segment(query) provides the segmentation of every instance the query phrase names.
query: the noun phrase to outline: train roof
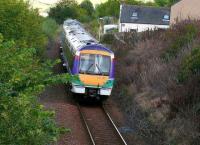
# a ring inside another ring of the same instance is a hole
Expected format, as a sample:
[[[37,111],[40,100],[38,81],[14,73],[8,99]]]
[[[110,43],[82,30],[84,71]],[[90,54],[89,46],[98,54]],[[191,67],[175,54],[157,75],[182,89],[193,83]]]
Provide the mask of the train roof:
[[[64,33],[66,38],[70,44],[70,49],[75,53],[79,51],[87,49],[96,50],[101,50],[109,52],[114,59],[114,53],[109,49],[105,47],[101,44],[85,30],[83,25],[79,22],[77,20],[69,19],[65,21],[64,21],[63,25]]]
[[[65,21],[64,20],[63,28],[65,32],[65,37],[67,37],[67,38],[74,50],[75,51],[76,51],[80,48],[87,45],[93,44],[97,44],[99,42],[89,34],[84,28],[81,23],[76,20],[69,19]]]

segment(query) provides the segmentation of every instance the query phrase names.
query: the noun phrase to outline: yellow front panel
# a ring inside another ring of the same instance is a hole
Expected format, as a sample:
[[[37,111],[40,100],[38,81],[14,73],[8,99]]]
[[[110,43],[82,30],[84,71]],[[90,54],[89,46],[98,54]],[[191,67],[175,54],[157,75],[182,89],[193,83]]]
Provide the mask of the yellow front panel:
[[[105,84],[109,78],[108,76],[104,76],[94,75],[83,74],[79,74],[79,77],[82,82],[87,85],[101,86]]]
[[[79,53],[84,54],[96,54],[103,55],[110,56],[110,53],[105,51],[95,50],[84,50]]]

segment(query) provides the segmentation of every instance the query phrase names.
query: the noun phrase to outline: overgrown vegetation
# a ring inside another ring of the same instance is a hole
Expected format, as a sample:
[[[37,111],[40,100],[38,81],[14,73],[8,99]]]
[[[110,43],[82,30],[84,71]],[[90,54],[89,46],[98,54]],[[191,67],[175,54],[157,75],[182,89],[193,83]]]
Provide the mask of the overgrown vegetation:
[[[42,145],[56,141],[59,135],[65,129],[57,128],[54,119],[54,112],[45,111],[42,105],[39,104],[37,100],[37,96],[43,91],[46,86],[59,80],[57,77],[53,76],[52,72],[50,71],[53,65],[49,62],[41,63],[36,54],[36,49],[30,48],[17,48],[15,43],[12,41],[7,41],[3,42],[2,36],[0,39],[0,58],[1,56],[0,65],[1,68],[0,73],[0,137],[0,144],[4,145],[7,144],[22,145],[29,144],[38,145]],[[63,75],[63,80],[65,80],[64,77]]]
[[[85,0],[81,2],[83,3],[78,4],[76,0],[61,0],[60,2],[56,4],[56,6],[51,8],[49,13],[49,17],[53,19],[59,24],[61,24],[68,18],[76,19],[85,24],[86,28],[90,28],[88,29],[97,39],[99,36],[99,31],[100,23],[102,23],[102,25],[107,24],[117,24],[118,22],[120,11],[120,4],[123,2],[120,0],[107,0],[106,2],[99,4],[94,7],[90,0]],[[154,2],[146,2],[135,0],[124,0],[123,3],[132,5],[149,6],[153,6],[157,7],[164,6],[169,6],[176,2],[176,0],[158,0]],[[99,19],[103,19],[103,21],[101,20]]]
[[[54,119],[54,112],[45,110],[43,106],[38,101],[38,97],[44,90],[46,86],[56,83],[66,82],[71,79],[68,75],[54,76],[51,70],[53,65],[57,63],[46,60],[42,57],[43,53],[48,37],[53,37],[55,31],[57,26],[53,20],[46,20],[38,15],[37,10],[30,8],[29,4],[21,0],[0,0],[0,66],[1,67],[0,74],[0,145],[39,145],[50,144],[56,141],[61,133],[65,132],[67,130],[57,126]],[[45,28],[47,26],[51,26],[51,30]]]
[[[155,3],[159,6],[164,7],[168,7],[174,4],[179,1],[181,0],[155,0]]]
[[[168,38],[169,37],[173,37],[174,39],[172,43],[171,44],[170,48],[168,49],[167,50],[164,54],[164,59],[168,61],[169,60],[174,57],[176,57],[183,47],[190,44],[194,39],[197,35],[198,33],[197,26],[194,24],[186,24],[188,25],[183,24],[183,26],[175,29],[177,29],[177,31],[175,31],[181,35],[178,38],[176,33],[174,36],[174,33],[169,34]],[[179,29],[181,30],[178,30]]]
[[[178,79],[180,82],[187,81],[190,77],[194,75],[198,75],[200,71],[200,48],[198,47],[193,49],[192,49],[191,53],[186,57],[184,59],[181,65],[181,68],[179,74]]]
[[[45,34],[48,38],[48,39],[52,41],[54,39],[55,39],[56,32],[58,31],[58,25],[54,19],[49,18],[45,18],[43,21],[42,25],[42,29]]]
[[[81,21],[82,22],[87,22],[92,21],[94,13],[93,15],[94,8],[91,2],[88,0],[83,1],[80,5],[74,0],[61,0],[55,7],[51,8],[49,13],[49,17],[55,19],[58,24],[62,24],[67,18],[77,19]]]
[[[19,47],[36,48],[36,50],[38,54],[42,54],[44,50],[43,49],[47,41],[42,29],[41,25],[43,21],[43,18],[39,16],[37,10],[31,9],[29,5],[29,4],[19,0],[1,0],[0,3],[0,32],[4,37],[5,40],[8,40],[13,39]]]
[[[161,144],[192,145],[196,145],[200,142],[198,136],[200,132],[199,128],[200,116],[199,112],[200,96],[200,85],[199,80],[200,76],[199,72],[200,68],[199,53],[199,47],[200,41],[199,37],[200,27],[200,22],[188,20],[173,26],[169,30],[163,31],[148,31],[141,34],[126,33],[119,37],[121,40],[114,41],[112,47],[115,52],[117,60],[116,67],[116,83],[113,96],[119,103],[130,119],[130,126],[137,130],[137,134],[141,140],[146,140],[148,145]],[[166,60],[164,56],[170,54],[174,54]],[[171,47],[175,45],[176,43],[176,47]],[[177,51],[170,51],[174,49]]]
[[[103,3],[96,5],[94,9],[94,7],[90,0],[85,0],[80,4],[78,4],[76,0],[61,0],[56,6],[50,9],[49,16],[54,19],[55,19],[58,24],[62,24],[64,20],[68,18],[77,19],[82,22],[85,23],[87,23],[91,21],[97,20],[102,17],[106,17],[110,16],[111,17],[115,17],[117,20],[119,17],[121,0],[109,0]],[[155,3],[151,2],[144,3],[144,2],[136,0],[126,0],[122,2],[128,4],[133,5],[152,6],[168,6],[175,2],[174,0],[157,0]]]

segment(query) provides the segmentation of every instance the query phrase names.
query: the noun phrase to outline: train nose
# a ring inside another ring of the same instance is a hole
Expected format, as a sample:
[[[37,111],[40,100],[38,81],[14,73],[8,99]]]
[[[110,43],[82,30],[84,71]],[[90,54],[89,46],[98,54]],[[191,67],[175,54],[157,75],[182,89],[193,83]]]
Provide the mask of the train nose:
[[[99,86],[101,86],[105,84],[109,78],[108,76],[104,76],[90,75],[80,74],[79,76],[81,81],[86,85]]]

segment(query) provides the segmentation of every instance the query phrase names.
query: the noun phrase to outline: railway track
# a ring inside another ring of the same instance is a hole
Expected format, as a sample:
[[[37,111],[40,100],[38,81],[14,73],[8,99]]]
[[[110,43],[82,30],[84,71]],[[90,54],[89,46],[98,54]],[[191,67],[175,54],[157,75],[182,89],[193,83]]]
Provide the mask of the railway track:
[[[92,145],[127,145],[127,144],[118,130],[112,119],[109,114],[106,110],[104,106],[98,106],[94,107],[82,106],[78,104],[77,105],[79,110],[83,121],[91,140]]]

